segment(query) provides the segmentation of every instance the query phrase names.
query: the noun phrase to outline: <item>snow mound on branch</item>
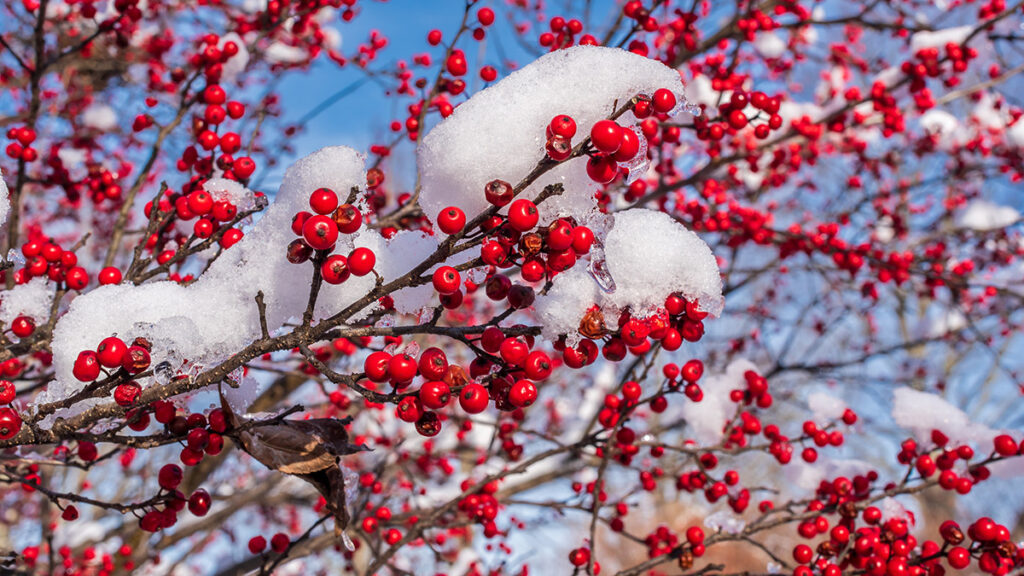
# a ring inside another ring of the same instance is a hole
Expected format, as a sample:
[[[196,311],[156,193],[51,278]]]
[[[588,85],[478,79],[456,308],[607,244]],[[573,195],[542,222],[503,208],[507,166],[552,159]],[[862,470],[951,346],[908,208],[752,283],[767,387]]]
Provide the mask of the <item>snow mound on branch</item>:
[[[1012,207],[997,204],[986,199],[975,199],[969,203],[967,207],[957,220],[958,225],[963,228],[967,228],[980,231],[989,231],[1007,227],[1017,222],[1021,216],[1019,212]]]
[[[774,32],[770,31],[757,34],[754,40],[753,45],[756,51],[765,58],[774,59],[781,57],[786,52],[787,48],[786,41],[781,38]]]
[[[916,53],[920,50],[928,48],[936,48],[943,50],[948,43],[952,43],[958,45],[962,45],[972,31],[972,26],[963,26],[947,28],[934,31],[923,31],[914,33],[911,37],[910,45],[911,51]]]
[[[40,277],[32,280],[27,283],[15,286],[12,290],[2,292],[2,302],[0,302],[0,321],[8,325],[17,317],[23,315],[31,317],[38,325],[47,321],[49,317],[51,304],[53,295],[47,284],[47,278]]]
[[[813,415],[815,423],[821,427],[841,419],[847,407],[846,403],[841,399],[824,392],[819,391],[813,393],[808,396],[808,406]]]
[[[10,210],[9,193],[8,187],[4,181],[2,168],[0,168],[0,227],[6,222]]]
[[[470,98],[423,138],[418,150],[422,189],[419,201],[427,217],[434,221],[440,211],[449,206],[461,207],[469,220],[488,208],[483,187],[496,178],[517,185],[545,156],[545,129],[554,116],[566,113],[577,122],[576,144],[588,135],[593,124],[611,113],[617,101],[620,107],[637,94],[651,94],[659,88],[671,89],[682,102],[684,91],[678,72],[659,62],[619,49],[591,46],[579,46],[547,54]],[[599,188],[586,174],[586,158],[576,158],[550,170],[522,194],[533,199],[546,185],[563,183],[564,193],[545,202],[541,209],[541,225],[561,216],[572,216],[584,224],[597,209],[594,194]],[[630,112],[618,119],[622,126],[632,125],[637,120]]]
[[[116,111],[109,105],[101,103],[94,103],[87,107],[82,113],[81,121],[87,127],[104,132],[114,130],[118,125],[118,119]]]
[[[947,436],[954,445],[972,443],[990,444],[996,432],[981,424],[973,423],[963,411],[937,395],[902,387],[893,392],[892,418],[897,425],[912,432],[919,441],[930,442],[932,430],[939,430]]]
[[[236,181],[223,178],[212,178],[203,183],[203,189],[210,194],[215,201],[227,201],[237,206],[244,206],[247,200],[251,198],[253,193],[240,183]]]
[[[47,400],[60,398],[82,386],[72,375],[72,364],[80,351],[94,349],[103,338],[115,334],[127,340],[143,335],[153,343],[153,362],[169,361],[176,370],[186,360],[202,369],[230,356],[261,336],[256,296],[263,291],[269,330],[274,331],[290,319],[301,315],[306,307],[312,274],[311,264],[293,265],[285,259],[286,247],[295,237],[289,226],[294,213],[306,209],[310,192],[326,186],[342,194],[365,182],[363,157],[348,147],[329,147],[303,158],[288,169],[274,203],[239,243],[224,252],[197,281],[186,287],[167,280],[136,286],[128,284],[103,286],[76,298],[55,329],[53,347],[57,382],[50,386]],[[374,288],[375,278],[371,275],[351,278],[341,285],[323,285],[314,315],[319,319],[338,312]],[[347,255],[355,244],[378,246],[384,241],[377,232],[364,229],[356,237],[342,236],[334,253]]]
[[[546,337],[553,339],[562,334],[574,335],[584,315],[591,306],[598,305],[607,319],[615,319],[620,311],[628,309],[635,315],[643,317],[663,306],[665,298],[676,291],[688,299],[698,301],[702,309],[716,315],[720,314],[723,304],[721,279],[716,260],[709,247],[694,233],[664,213],[645,209],[632,209],[615,214],[614,226],[605,238],[605,261],[608,272],[614,280],[615,290],[609,293],[603,292],[587,271],[584,261],[554,278],[552,289],[547,294],[537,298],[536,309],[543,322]]]

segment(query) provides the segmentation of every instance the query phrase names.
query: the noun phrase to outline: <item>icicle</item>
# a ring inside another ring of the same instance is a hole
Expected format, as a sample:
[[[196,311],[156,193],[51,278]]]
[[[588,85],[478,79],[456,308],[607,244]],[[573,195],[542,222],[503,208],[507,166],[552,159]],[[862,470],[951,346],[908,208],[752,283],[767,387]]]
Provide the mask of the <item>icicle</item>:
[[[590,252],[590,262],[588,266],[588,271],[602,290],[606,293],[610,294],[615,292],[616,286],[614,279],[608,269],[603,244],[596,236]]]

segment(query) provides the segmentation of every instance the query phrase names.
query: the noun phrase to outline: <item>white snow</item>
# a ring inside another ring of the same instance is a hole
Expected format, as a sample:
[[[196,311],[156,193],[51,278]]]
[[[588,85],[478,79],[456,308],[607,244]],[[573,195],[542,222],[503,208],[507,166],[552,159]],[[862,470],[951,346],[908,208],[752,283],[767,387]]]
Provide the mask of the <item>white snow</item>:
[[[840,419],[847,408],[846,403],[841,399],[824,392],[819,391],[813,393],[808,396],[808,406],[812,413],[815,421],[820,427],[836,421]]]
[[[1017,222],[1022,215],[1013,207],[997,204],[988,200],[979,198],[971,201],[957,219],[958,226],[980,231],[988,231],[1007,227]]]
[[[10,210],[9,191],[4,179],[3,169],[0,167],[0,227],[6,222]]]
[[[972,30],[972,26],[967,25],[963,26],[947,28],[934,31],[923,31],[914,33],[911,37],[911,51],[916,53],[918,51],[927,48],[937,48],[941,51],[944,51],[946,44],[951,43],[962,45]]]
[[[84,110],[81,115],[81,121],[87,127],[104,132],[114,130],[118,125],[118,119],[116,111],[109,105],[101,103],[93,103]]]
[[[997,433],[983,425],[971,422],[964,412],[939,396],[905,387],[893,391],[892,417],[896,424],[912,432],[919,441],[930,442],[931,430],[939,430],[945,434],[954,445],[976,442],[987,446]]]
[[[699,403],[687,400],[683,406],[682,414],[687,424],[686,434],[700,446],[704,447],[716,444],[724,438],[724,427],[732,416],[736,406],[729,398],[730,392],[735,389],[740,389],[745,386],[744,373],[749,370],[758,370],[753,363],[745,359],[736,359],[729,364],[724,373],[711,375],[701,381],[703,398]]]
[[[236,181],[223,178],[212,178],[203,183],[203,189],[211,195],[215,201],[227,201],[233,204],[237,207],[244,207],[253,196],[253,193],[240,183]]]
[[[1024,120],[1018,119],[1013,125],[1007,128],[1006,134],[1007,142],[1018,148],[1024,148]]]
[[[682,100],[684,89],[678,73],[658,62],[623,50],[597,46],[579,46],[547,54],[472,97],[426,135],[417,149],[422,186],[420,203],[426,215],[432,219],[447,206],[459,206],[470,220],[489,206],[484,195],[484,186],[493,179],[501,179],[516,185],[545,155],[545,128],[554,116],[566,113],[575,119],[578,129],[572,142],[577,143],[587,136],[593,124],[611,113],[616,102],[620,106],[637,94],[651,94],[660,87],[670,89]],[[599,188],[585,173],[586,158],[576,158],[546,173],[524,192],[525,197],[534,197],[547,185],[560,182],[566,191],[541,205],[541,225],[560,216],[574,216],[582,223],[587,222],[597,207],[592,194]],[[625,127],[636,122],[632,114],[625,114],[617,120]]]
[[[886,497],[879,501],[876,505],[882,513],[882,522],[885,523],[892,519],[903,519],[913,524],[912,517],[904,506],[899,501],[892,497]]]
[[[236,32],[231,32],[222,36],[217,46],[222,49],[227,42],[234,42],[238,48],[238,52],[224,63],[222,69],[222,81],[227,82],[233,81],[240,73],[244,71],[249,61],[249,53],[245,42]]]
[[[698,236],[664,213],[645,209],[633,209],[617,213],[614,220],[614,226],[604,240],[607,269],[615,283],[615,291],[605,294],[585,269],[584,263],[579,263],[571,269],[555,277],[551,290],[545,295],[538,297],[535,306],[543,324],[546,337],[553,338],[561,334],[574,335],[583,316],[590,307],[598,304],[609,322],[618,317],[618,312],[628,308],[636,316],[645,316],[664,305],[665,298],[676,291],[688,299],[698,301],[702,309],[718,316],[723,306],[721,279],[716,260],[710,249]]]
[[[8,325],[17,317],[23,315],[31,317],[38,325],[48,320],[53,294],[45,277],[38,277],[28,282],[17,286],[0,294],[0,321]]]
[[[761,32],[757,34],[754,40],[753,45],[756,51],[765,58],[772,59],[778,58],[784,54],[787,48],[787,43],[772,30],[767,32]]]
[[[726,510],[719,510],[705,517],[703,525],[715,533],[720,532],[734,535],[742,533],[746,525],[745,521],[739,517]]]
[[[929,134],[937,136],[938,145],[941,150],[950,150],[952,147],[960,142],[960,124],[956,117],[946,111],[937,108],[933,108],[925,112],[920,119],[920,124],[923,130]]]
[[[264,53],[265,59],[271,63],[292,64],[302,63],[309,59],[309,53],[302,48],[289,45],[279,41],[275,41],[267,47]]]

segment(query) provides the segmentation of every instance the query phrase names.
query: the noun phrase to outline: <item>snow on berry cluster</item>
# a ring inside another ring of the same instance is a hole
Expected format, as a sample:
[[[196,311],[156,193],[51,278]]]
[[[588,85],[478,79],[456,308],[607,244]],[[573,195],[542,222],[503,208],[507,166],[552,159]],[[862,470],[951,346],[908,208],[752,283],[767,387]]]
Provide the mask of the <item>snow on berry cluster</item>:
[[[613,228],[607,234],[604,245],[606,274],[614,281],[614,291],[605,291],[583,267],[576,267],[555,277],[552,288],[544,295],[537,298],[536,307],[542,321],[546,336],[554,337],[560,334],[575,334],[580,321],[592,306],[597,305],[605,318],[615,318],[624,310],[640,318],[652,315],[663,305],[667,294],[679,293],[688,300],[698,302],[703,311],[718,315],[722,308],[721,280],[716,260],[709,247],[693,233],[664,213],[643,209],[631,209],[616,214]]]
[[[683,102],[684,89],[678,73],[659,62],[621,50],[594,46],[578,46],[545,55],[477,94],[454,110],[453,114],[424,137],[418,151],[422,189],[419,201],[427,217],[434,221],[443,209],[454,205],[470,217],[488,208],[488,201],[478,192],[496,178],[515,183],[523,179],[546,153],[545,133],[554,116],[566,115],[574,119],[579,134],[590,134],[593,126],[638,94],[651,95],[660,88],[669,89]],[[564,163],[547,172],[523,192],[524,197],[534,198],[547,184],[562,183],[565,193],[546,201],[539,223],[545,225],[560,217],[573,217],[581,224],[587,224],[598,212],[594,195],[600,187],[587,173],[587,161],[579,158]],[[636,124],[636,115],[628,112],[617,120],[624,126]]]

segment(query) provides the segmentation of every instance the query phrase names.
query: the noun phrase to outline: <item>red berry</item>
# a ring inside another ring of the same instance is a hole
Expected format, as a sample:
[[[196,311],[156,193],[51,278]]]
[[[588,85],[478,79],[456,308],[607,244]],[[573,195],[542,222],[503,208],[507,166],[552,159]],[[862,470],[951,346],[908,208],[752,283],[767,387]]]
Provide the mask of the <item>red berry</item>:
[[[376,263],[376,257],[371,249],[363,247],[353,249],[348,258],[348,265],[352,274],[359,277],[369,274],[373,269]]]
[[[187,196],[187,203],[190,211],[197,215],[205,215],[212,211],[214,203],[212,196],[204,190],[195,190]]]
[[[126,407],[131,406],[136,402],[141,392],[141,386],[136,382],[131,382],[119,384],[114,391],[114,397],[115,401],[118,405]]]
[[[343,256],[335,254],[327,258],[323,263],[321,267],[321,274],[325,282],[335,285],[343,283],[350,277],[351,273],[348,266],[347,258]]]
[[[388,362],[388,371],[392,380],[397,383],[402,383],[411,381],[416,376],[418,369],[418,365],[414,358],[408,354],[404,353],[400,353],[391,357]]]
[[[552,119],[548,127],[551,133],[571,141],[577,130],[577,126],[573,118],[569,115],[561,114]]]
[[[333,212],[331,216],[339,231],[344,234],[351,234],[355,232],[360,228],[362,221],[362,215],[354,205],[350,204],[342,204]]]
[[[338,206],[339,201],[337,195],[334,191],[327,188],[319,188],[312,193],[309,199],[310,206],[314,212],[321,215],[325,215],[334,211]]]
[[[464,386],[459,396],[459,401],[460,405],[465,412],[472,414],[477,414],[484,411],[487,407],[489,399],[488,392],[482,385],[470,382]]]
[[[445,383],[441,381],[430,381],[423,384],[419,392],[419,397],[422,405],[431,409],[441,409],[448,405],[451,395],[449,386]]]
[[[502,207],[510,203],[514,196],[514,190],[510,183],[502,180],[493,180],[486,185],[485,190],[485,195],[488,202],[497,207]]]
[[[463,211],[457,207],[452,206],[442,210],[439,214],[437,220],[438,227],[446,234],[452,235],[461,232],[465,225],[466,221],[466,217]]]
[[[19,414],[14,410],[8,407],[0,408],[0,440],[5,440],[13,437],[18,434],[22,426],[22,420]]]
[[[676,105],[676,97],[674,93],[666,89],[659,89],[654,92],[651,100],[651,104],[655,111],[659,113],[666,113],[672,110]]]
[[[337,240],[339,231],[337,226],[331,218],[323,215],[316,215],[308,218],[303,225],[302,229],[303,237],[308,245],[317,250],[325,250],[333,247]]]
[[[11,330],[14,334],[20,338],[25,338],[31,335],[35,329],[35,322],[31,317],[25,316],[18,316],[12,321]]]
[[[639,152],[640,146],[640,142],[639,137],[635,131],[631,129],[624,129],[622,132],[622,138],[620,148],[611,156],[618,162],[627,162],[636,157]]]
[[[613,181],[617,175],[618,170],[615,162],[611,157],[603,156],[594,156],[589,159],[586,168],[588,176],[593,180],[601,184],[607,184]]]
[[[432,280],[435,290],[441,294],[452,294],[458,291],[461,281],[459,272],[452,267],[448,266],[443,266],[434,271]]]
[[[88,285],[89,279],[88,275],[84,268],[78,266],[74,266],[67,271],[65,275],[65,281],[69,289],[78,290],[82,290]]]
[[[516,382],[511,388],[509,392],[509,400],[511,404],[517,407],[527,407],[534,403],[537,398],[537,390],[535,384],[529,380],[522,379]]]
[[[103,367],[110,368],[120,368],[128,348],[124,341],[119,338],[111,336],[102,340],[97,348],[96,356],[99,362]]]
[[[364,372],[371,381],[378,382],[386,382],[390,377],[389,367],[392,356],[386,352],[378,351],[370,354],[364,361]]]
[[[74,505],[69,505],[62,511],[62,519],[66,521],[74,521],[79,517],[79,513],[77,509]]]
[[[212,501],[209,493],[205,490],[200,488],[193,492],[188,501],[188,507],[190,512],[196,516],[205,516],[208,512],[211,506]]]
[[[423,351],[420,356],[418,363],[419,373],[429,380],[439,380],[443,378],[447,372],[449,365],[445,354],[440,348],[432,347]]]
[[[1018,447],[1017,444],[1012,437],[1006,434],[1002,434],[995,437],[993,441],[995,452],[1002,456],[1007,457],[1017,455],[1018,451]]]
[[[285,552],[290,544],[290,540],[286,534],[278,532],[271,539],[271,547],[275,553],[281,554]]]
[[[183,472],[180,466],[173,464],[165,464],[160,470],[158,474],[158,483],[163,490],[170,491],[177,489],[183,479]]]
[[[594,124],[591,130],[591,140],[595,148],[600,151],[609,154],[616,152],[621,145],[623,128],[615,122],[611,120],[600,120]]]
[[[248,156],[236,158],[232,164],[232,170],[236,176],[244,180],[249,178],[254,172],[256,168],[255,162]]]
[[[574,227],[572,234],[572,248],[576,253],[581,255],[589,253],[594,240],[593,232],[588,228],[583,226]]]
[[[9,404],[16,398],[16,388],[13,383],[7,380],[0,380],[0,404]]]
[[[266,548],[267,544],[266,539],[262,536],[255,536],[249,540],[248,547],[249,551],[253,554],[257,554],[262,552]]]
[[[442,34],[440,30],[434,29],[429,32],[427,37],[428,43],[432,46],[437,46],[442,40]]]
[[[87,382],[93,382],[100,374],[100,363],[95,352],[88,350],[80,352],[73,366],[73,374],[78,381]]]
[[[521,232],[525,232],[531,229],[537,225],[539,218],[539,212],[535,204],[531,200],[521,198],[513,201],[509,208],[508,219],[512,228]]]

